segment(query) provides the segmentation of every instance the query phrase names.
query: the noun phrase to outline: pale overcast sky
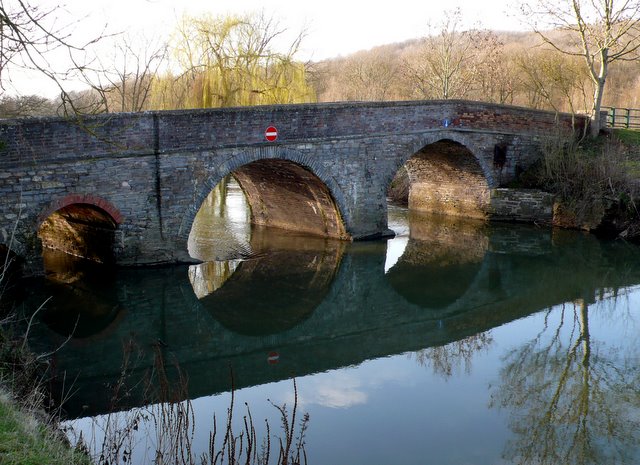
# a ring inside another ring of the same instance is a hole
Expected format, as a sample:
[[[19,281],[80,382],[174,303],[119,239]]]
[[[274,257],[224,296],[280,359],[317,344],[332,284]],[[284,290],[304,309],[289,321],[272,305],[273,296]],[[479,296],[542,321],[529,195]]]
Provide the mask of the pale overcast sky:
[[[196,15],[205,12],[213,14],[242,13],[263,11],[278,21],[280,26],[290,31],[292,37],[305,28],[307,32],[299,58],[303,60],[317,60],[342,55],[384,44],[402,41],[427,35],[429,22],[436,25],[441,21],[444,12],[460,7],[465,28],[482,27],[499,30],[519,30],[524,28],[515,15],[513,0],[371,0],[367,1],[327,0],[323,2],[314,2],[307,0],[272,0],[268,2],[257,0],[66,0],[61,11],[65,17],[60,18],[60,23],[78,22],[74,27],[77,36],[98,34],[106,24],[111,32],[135,32],[144,31],[148,35],[169,35],[173,30],[177,19],[185,13]],[[22,93],[25,84],[31,89],[42,89],[45,85],[40,79],[29,77],[13,81]],[[50,0],[31,0],[31,4],[41,4],[46,7],[51,5]],[[49,86],[49,91],[42,91],[50,96],[56,90]]]
[[[437,23],[445,10],[461,9],[465,23],[470,27],[480,25],[491,29],[516,30],[522,27],[516,18],[512,16],[511,0],[392,0],[388,1],[372,0],[367,1],[327,0],[320,2],[305,0],[272,0],[267,2],[256,0],[66,0],[67,9],[76,16],[90,15],[90,23],[109,22],[111,28],[118,30],[142,29],[159,31],[172,29],[176,18],[185,12],[192,14],[207,12],[215,14],[251,12],[263,10],[280,21],[280,25],[296,33],[306,26],[308,35],[305,41],[304,59],[316,60],[339,55],[343,55],[382,44],[396,42],[426,35],[428,22]]]

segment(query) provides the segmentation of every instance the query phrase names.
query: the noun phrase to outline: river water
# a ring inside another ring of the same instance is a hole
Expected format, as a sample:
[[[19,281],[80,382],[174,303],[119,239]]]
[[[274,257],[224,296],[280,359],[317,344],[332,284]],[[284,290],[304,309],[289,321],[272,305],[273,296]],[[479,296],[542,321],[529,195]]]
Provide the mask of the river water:
[[[604,242],[580,233],[506,224],[499,225],[418,215],[390,205],[389,225],[398,235],[389,241],[346,243],[248,227],[241,193],[232,182],[224,199],[209,199],[209,213],[190,240],[190,253],[206,262],[200,265],[157,268],[108,270],[49,256],[49,278],[30,281],[31,292],[22,307],[35,309],[49,297],[30,328],[30,344],[34,351],[51,353],[52,393],[67,419],[63,424],[73,444],[81,439],[94,456],[110,463],[199,463],[201,455],[209,453],[214,413],[221,445],[233,394],[233,418],[228,422],[239,445],[247,417],[254,450],[270,436],[274,464],[278,440],[286,440],[280,407],[286,405],[285,419],[294,424],[292,439],[299,437],[305,412],[304,451],[308,463],[321,465],[448,464],[640,464],[640,249],[623,242]],[[235,255],[244,259],[221,261]]]

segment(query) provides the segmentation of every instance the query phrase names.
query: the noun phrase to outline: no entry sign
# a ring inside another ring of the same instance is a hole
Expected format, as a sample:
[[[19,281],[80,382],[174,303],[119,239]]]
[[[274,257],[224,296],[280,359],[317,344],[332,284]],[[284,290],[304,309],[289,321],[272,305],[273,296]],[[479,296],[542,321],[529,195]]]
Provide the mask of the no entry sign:
[[[269,126],[265,131],[265,139],[270,142],[272,142],[276,140],[278,136],[278,132],[276,128],[273,126]]]
[[[277,364],[279,361],[280,356],[278,352],[273,351],[269,353],[268,356],[267,360],[268,364],[273,365]]]

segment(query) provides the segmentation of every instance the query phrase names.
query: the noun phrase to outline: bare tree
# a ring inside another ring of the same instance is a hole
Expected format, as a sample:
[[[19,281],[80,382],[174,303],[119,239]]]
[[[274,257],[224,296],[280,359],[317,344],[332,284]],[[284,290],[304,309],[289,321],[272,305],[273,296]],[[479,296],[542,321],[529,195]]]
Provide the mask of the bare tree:
[[[591,111],[591,135],[596,136],[599,132],[601,121],[600,113],[606,81],[611,63],[636,58],[640,43],[640,0],[526,0],[521,3],[523,13],[529,18],[534,29],[544,42],[566,55],[582,57],[595,87]],[[553,37],[548,29],[556,29],[570,33],[568,42]]]
[[[564,57],[553,50],[535,49],[524,52],[520,55],[517,61],[522,78],[522,85],[529,98],[528,104],[535,108],[550,108],[556,111],[568,111],[575,113],[586,105],[588,99],[587,94],[592,91],[586,71],[576,57]]]
[[[416,96],[422,98],[435,98],[448,99],[465,97],[469,91],[474,80],[476,68],[475,58],[477,57],[477,31],[459,31],[461,24],[461,13],[459,9],[447,14],[437,35],[426,37],[416,56],[405,60],[405,72],[409,81],[413,84]]]
[[[364,53],[360,53],[346,59],[341,69],[337,79],[334,99],[345,100],[376,101],[389,100],[398,96],[394,94],[393,86],[398,77],[399,66],[396,57],[390,53],[380,49]]]
[[[51,64],[51,54],[56,50],[62,49],[71,54],[84,49],[102,38],[102,33],[84,44],[76,44],[71,41],[71,24],[60,26],[58,15],[60,8],[57,4],[46,7],[31,5],[28,0],[0,0],[0,89],[4,92],[11,81],[11,72],[20,69],[36,72],[52,80],[64,95],[66,93],[62,81],[72,72],[71,68],[60,70]]]
[[[105,59],[99,56],[91,60],[91,65],[80,66],[76,62],[78,73],[82,81],[88,86],[89,90],[72,101],[76,108],[80,108],[89,113],[133,112],[145,110],[150,102],[153,81],[165,60],[167,52],[167,45],[157,39],[140,36],[121,35],[113,45],[113,52]],[[63,103],[68,104],[70,99]]]
[[[515,64],[514,55],[506,50],[504,40],[500,38],[492,31],[479,31],[475,36],[475,43],[476,55],[474,60],[476,64],[476,72],[474,77],[475,97],[480,100],[505,104],[513,103],[517,90],[519,78]]]
[[[56,103],[44,97],[33,95],[11,96],[6,95],[0,98],[0,118],[13,118],[29,116],[55,115],[56,111]]]

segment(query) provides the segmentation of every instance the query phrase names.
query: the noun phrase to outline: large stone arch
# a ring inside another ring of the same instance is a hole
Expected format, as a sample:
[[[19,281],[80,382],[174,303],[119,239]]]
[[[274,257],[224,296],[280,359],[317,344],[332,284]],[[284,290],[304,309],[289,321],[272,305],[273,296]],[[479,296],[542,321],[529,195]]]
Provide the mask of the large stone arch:
[[[487,148],[481,145],[474,136],[475,133],[446,130],[441,131],[434,131],[414,137],[410,142],[403,147],[403,152],[399,158],[392,172],[388,173],[385,181],[387,186],[391,183],[397,171],[412,157],[418,152],[425,147],[441,140],[450,140],[459,143],[465,147],[474,155],[491,189],[498,187],[498,181],[496,180],[492,164],[488,162]]]
[[[345,207],[345,197],[335,178],[319,160],[302,152],[279,146],[266,146],[268,147],[251,148],[233,152],[225,161],[216,167],[212,167],[211,174],[207,179],[201,180],[200,186],[194,194],[193,203],[188,207],[178,232],[179,239],[186,242],[198,210],[209,194],[224,177],[231,175],[252,163],[273,161],[276,163],[284,161],[296,166],[304,170],[326,188],[326,192],[335,208],[336,215],[341,225],[341,234],[329,234],[328,236],[342,239],[349,239],[348,223],[343,216],[343,212],[348,211]],[[246,195],[247,191],[246,178],[243,186],[243,180],[237,178]]]
[[[485,218],[490,207],[491,189],[497,185],[487,148],[477,143],[471,135],[454,131],[439,131],[417,137],[407,145],[407,149],[398,160],[395,170],[405,167],[407,171],[410,185],[408,204],[410,209],[421,211],[468,217]],[[388,187],[395,178],[396,170],[385,180]]]

